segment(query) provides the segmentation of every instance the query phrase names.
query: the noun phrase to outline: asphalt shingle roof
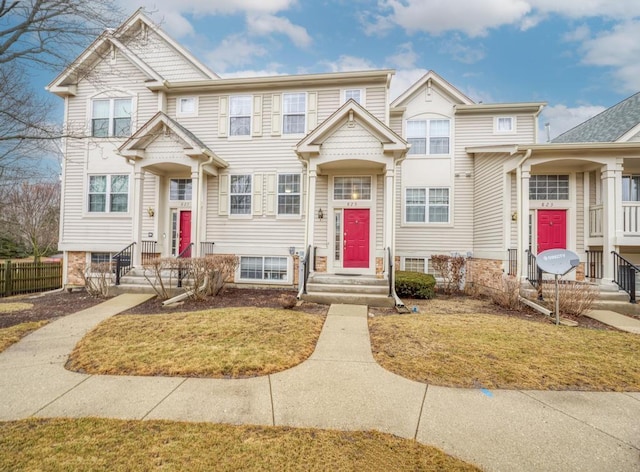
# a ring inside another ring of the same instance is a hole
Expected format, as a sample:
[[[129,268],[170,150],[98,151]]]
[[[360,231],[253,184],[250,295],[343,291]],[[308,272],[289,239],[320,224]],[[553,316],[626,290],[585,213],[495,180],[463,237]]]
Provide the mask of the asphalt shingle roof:
[[[640,123],[640,91],[634,95],[607,109],[595,116],[560,135],[551,141],[554,143],[575,143],[598,142],[615,142],[631,129]]]

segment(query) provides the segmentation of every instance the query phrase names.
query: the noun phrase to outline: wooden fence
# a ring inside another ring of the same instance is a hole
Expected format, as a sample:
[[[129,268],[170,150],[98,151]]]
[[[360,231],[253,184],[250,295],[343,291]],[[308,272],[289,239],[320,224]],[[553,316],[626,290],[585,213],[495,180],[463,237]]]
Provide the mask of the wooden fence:
[[[18,294],[39,292],[56,289],[62,287],[62,261],[37,263],[29,262],[17,262],[5,261],[0,267],[0,297],[4,297]]]

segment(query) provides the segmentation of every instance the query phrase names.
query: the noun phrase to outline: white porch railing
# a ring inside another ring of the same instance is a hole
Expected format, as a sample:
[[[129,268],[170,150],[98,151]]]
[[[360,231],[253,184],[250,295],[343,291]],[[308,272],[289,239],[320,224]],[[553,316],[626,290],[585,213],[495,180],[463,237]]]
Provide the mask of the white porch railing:
[[[599,237],[603,236],[603,205],[599,204],[590,207],[589,212],[589,233],[590,237]]]
[[[636,234],[640,233],[640,202],[624,202],[622,206],[623,208],[623,232],[626,234],[633,233],[631,234]]]

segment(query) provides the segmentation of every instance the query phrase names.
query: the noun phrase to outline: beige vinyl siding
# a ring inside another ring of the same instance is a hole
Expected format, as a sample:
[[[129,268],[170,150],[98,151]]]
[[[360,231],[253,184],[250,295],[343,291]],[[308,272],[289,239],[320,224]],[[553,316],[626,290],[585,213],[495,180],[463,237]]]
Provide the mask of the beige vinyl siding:
[[[504,175],[502,171],[503,161],[499,156],[491,155],[476,156],[475,175],[475,209],[473,239],[474,245],[474,251],[483,250],[501,251],[505,249],[503,239],[503,231],[504,227],[503,214],[504,199],[500,198]]]
[[[315,222],[314,245],[319,248],[328,248],[328,225],[333,223],[333,218],[327,210],[328,206],[328,197],[329,179],[327,175],[317,176],[316,196],[314,212]],[[322,221],[318,220],[316,216],[320,208],[322,208],[324,213],[324,218]]]
[[[518,230],[518,223],[517,219],[521,216],[517,214],[517,179],[515,173],[512,173],[509,175],[510,179],[510,190],[511,200],[510,211],[510,215],[516,214],[516,219],[514,222],[513,218],[510,218],[510,248],[517,248],[518,242],[517,232]]]
[[[325,120],[339,108],[342,104],[341,90],[338,88],[327,88],[318,91],[318,124],[322,123]]]
[[[385,86],[371,86],[366,89],[366,109],[377,118],[384,123],[386,122],[387,99],[386,88]]]
[[[165,79],[169,81],[177,81],[207,79],[208,77],[200,71],[189,61],[151,29],[147,29],[146,36],[141,33],[136,34],[125,41],[126,46],[149,66]]]
[[[380,250],[384,249],[384,221],[387,221],[386,215],[384,215],[384,183],[385,179],[383,175],[374,176],[374,183],[376,186],[376,211],[375,218],[376,216],[375,227],[376,249]],[[389,224],[392,221],[388,220]]]
[[[158,177],[147,172],[144,177],[143,190],[144,197],[143,198],[142,221],[141,227],[142,233],[142,238],[147,240],[152,239],[157,241],[158,237],[155,224],[156,219],[160,217],[158,208],[157,207],[157,196],[159,191],[158,182]],[[155,213],[154,217],[150,217],[148,213],[149,208],[153,209]],[[150,232],[154,235],[150,238],[148,235]]]
[[[580,253],[585,250],[584,239],[585,232],[584,197],[585,199],[584,190],[584,173],[576,173],[576,246],[576,251]]]
[[[403,125],[402,127],[403,120],[403,116],[399,114],[395,114],[391,116],[390,121],[390,128],[396,133],[401,136],[403,136]]]

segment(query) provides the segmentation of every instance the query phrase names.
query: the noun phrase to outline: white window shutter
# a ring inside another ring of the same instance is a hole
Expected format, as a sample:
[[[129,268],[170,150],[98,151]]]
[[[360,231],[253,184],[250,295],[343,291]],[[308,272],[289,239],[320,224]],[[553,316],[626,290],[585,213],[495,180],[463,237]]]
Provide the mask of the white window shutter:
[[[228,136],[228,122],[229,118],[228,113],[229,96],[220,96],[219,99],[218,129],[218,137],[224,137]]]
[[[252,135],[256,137],[262,136],[262,127],[263,123],[262,112],[262,95],[254,95],[253,100]]]
[[[253,203],[253,215],[258,216],[262,215],[263,211],[263,174],[253,174],[253,198],[252,196]]]
[[[223,174],[219,176],[218,182],[219,186],[218,212],[218,215],[228,215],[229,201],[229,174]]]
[[[267,183],[266,188],[266,196],[267,206],[266,215],[272,216],[276,214],[277,197],[276,194],[276,182],[277,174],[267,174],[266,179]]]
[[[281,135],[282,116],[281,109],[281,104],[282,96],[279,94],[273,94],[272,97],[271,123],[271,133],[273,136],[277,136]]]
[[[317,124],[317,92],[309,92],[307,96],[307,131],[309,132],[316,128]]]

